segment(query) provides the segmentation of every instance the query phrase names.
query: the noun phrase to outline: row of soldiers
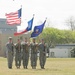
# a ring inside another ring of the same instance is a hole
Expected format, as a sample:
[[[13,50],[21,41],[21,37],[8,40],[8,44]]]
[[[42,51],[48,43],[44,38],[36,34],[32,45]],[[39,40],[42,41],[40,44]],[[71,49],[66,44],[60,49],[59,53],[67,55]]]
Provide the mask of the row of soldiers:
[[[19,41],[21,40],[19,39],[18,39],[16,44],[13,44],[12,37],[9,37],[9,40],[6,45],[7,49],[6,53],[7,51],[7,55],[8,67],[10,69],[12,69],[12,65],[14,56],[14,51],[15,53],[15,64],[17,68],[20,68],[21,64],[21,58],[23,61],[23,68],[26,69],[27,69],[29,58],[29,51],[31,51],[30,55],[31,54],[30,58],[31,60],[31,65],[32,69],[36,69],[37,63],[37,53],[39,49],[39,55],[40,65],[41,69],[44,69],[44,67],[46,60],[46,53],[47,49],[46,51],[46,45],[43,38],[38,45],[36,42],[36,39],[33,39],[32,43],[27,42],[27,38],[26,37],[24,42]]]

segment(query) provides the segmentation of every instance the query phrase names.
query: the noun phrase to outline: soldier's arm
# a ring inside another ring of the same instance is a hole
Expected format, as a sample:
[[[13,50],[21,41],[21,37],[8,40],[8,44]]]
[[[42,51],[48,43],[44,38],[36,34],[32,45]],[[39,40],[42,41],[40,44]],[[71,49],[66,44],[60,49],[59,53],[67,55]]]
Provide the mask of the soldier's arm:
[[[39,46],[38,42],[37,44],[36,42],[36,49],[38,53]]]
[[[17,49],[17,44],[18,43],[14,44],[14,48]]]
[[[38,49],[40,52],[40,42],[38,45]]]
[[[21,54],[23,51],[23,43],[21,43]]]
[[[47,53],[47,43],[45,43],[45,53]]]
[[[15,52],[14,48],[15,50],[15,46],[12,42],[12,54],[14,57]]]
[[[30,43],[29,45],[30,49],[32,47],[32,43]]]
[[[9,45],[9,43],[7,43],[6,46],[9,52],[11,49]]]

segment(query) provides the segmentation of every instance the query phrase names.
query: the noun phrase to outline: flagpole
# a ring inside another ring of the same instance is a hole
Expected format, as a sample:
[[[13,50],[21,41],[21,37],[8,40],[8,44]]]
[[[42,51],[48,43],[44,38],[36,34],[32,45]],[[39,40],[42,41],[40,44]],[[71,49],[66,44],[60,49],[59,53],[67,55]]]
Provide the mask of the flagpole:
[[[33,14],[33,18],[35,15],[36,14]]]
[[[22,4],[21,7],[22,9]]]
[[[35,15],[36,14],[33,14],[33,19]]]
[[[33,20],[35,15],[36,14],[33,14]],[[30,32],[31,32],[31,31],[30,30]],[[30,37],[31,39],[31,36]]]
[[[47,20],[47,16],[45,20],[46,22]],[[46,27],[47,26],[43,27],[46,28]]]
[[[46,19],[47,21],[47,16]]]

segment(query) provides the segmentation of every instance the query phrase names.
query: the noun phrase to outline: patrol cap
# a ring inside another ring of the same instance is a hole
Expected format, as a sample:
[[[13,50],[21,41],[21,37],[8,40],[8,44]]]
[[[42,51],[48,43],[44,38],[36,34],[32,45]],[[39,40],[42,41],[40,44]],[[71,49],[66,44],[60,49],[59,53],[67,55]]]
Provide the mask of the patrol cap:
[[[18,41],[20,41],[19,37],[17,40]]]
[[[27,37],[24,38],[27,39]]]
[[[34,40],[37,38],[35,37],[31,38]]]
[[[12,37],[8,37],[9,40],[13,38]]]
[[[44,41],[43,37],[41,40]]]
[[[33,40],[36,40],[36,38],[33,38]]]

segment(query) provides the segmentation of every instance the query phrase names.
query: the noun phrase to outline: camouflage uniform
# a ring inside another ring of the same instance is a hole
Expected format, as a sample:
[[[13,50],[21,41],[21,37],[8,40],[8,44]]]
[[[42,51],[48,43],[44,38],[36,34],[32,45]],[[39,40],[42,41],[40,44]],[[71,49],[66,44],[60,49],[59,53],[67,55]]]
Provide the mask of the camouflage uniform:
[[[40,43],[39,46],[39,50],[40,54],[39,55],[40,65],[43,70],[44,68],[44,67],[46,60],[46,45],[44,43]]]
[[[12,39],[13,38],[9,37],[9,43],[8,41],[6,45],[7,49],[7,52],[6,50],[7,55],[8,67],[10,69],[12,69],[12,66],[14,54],[14,45],[12,41]]]
[[[20,68],[21,64],[21,43],[17,43],[15,46],[15,64],[17,68]]]
[[[28,42],[24,42],[22,45],[23,51],[23,66],[26,70],[27,69],[29,58],[29,47]]]
[[[32,44],[31,42],[31,63],[32,69],[36,69],[37,63],[37,45],[34,41]]]

